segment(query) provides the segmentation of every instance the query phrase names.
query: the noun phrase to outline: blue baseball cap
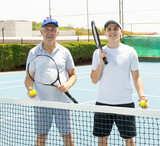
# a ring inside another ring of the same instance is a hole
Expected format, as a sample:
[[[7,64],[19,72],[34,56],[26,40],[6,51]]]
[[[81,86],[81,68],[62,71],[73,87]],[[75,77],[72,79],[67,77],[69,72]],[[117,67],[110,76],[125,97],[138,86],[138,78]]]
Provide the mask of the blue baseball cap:
[[[57,26],[58,28],[58,21],[56,19],[48,18],[43,21],[42,26],[43,27],[48,24],[53,24]]]
[[[119,23],[113,20],[110,20],[106,22],[104,26],[104,29],[106,29],[106,27],[110,24],[116,24],[121,30],[121,27]]]

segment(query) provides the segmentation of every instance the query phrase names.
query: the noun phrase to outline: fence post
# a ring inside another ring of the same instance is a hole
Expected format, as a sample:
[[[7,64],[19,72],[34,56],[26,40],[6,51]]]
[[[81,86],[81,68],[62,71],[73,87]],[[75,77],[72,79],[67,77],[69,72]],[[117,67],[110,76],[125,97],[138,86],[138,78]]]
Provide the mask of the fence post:
[[[4,45],[4,32],[5,28],[3,26],[2,31],[3,43]]]
[[[23,38],[21,38],[21,44],[23,44]]]

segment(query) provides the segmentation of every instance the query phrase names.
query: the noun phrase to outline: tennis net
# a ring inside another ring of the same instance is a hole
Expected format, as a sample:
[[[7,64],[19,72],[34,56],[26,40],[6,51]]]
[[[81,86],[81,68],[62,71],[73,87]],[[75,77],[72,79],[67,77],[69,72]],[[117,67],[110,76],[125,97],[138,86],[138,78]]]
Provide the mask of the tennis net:
[[[54,117],[48,135],[46,143],[47,146],[63,146],[63,140],[61,135],[67,135],[71,130],[74,141],[75,146],[98,146],[98,137],[93,136],[94,114],[97,113],[111,113],[115,115],[129,115],[136,118],[136,131],[135,142],[136,146],[160,146],[160,111],[156,110],[151,110],[135,109],[114,107],[78,104],[60,103],[56,102],[44,101],[38,101],[30,99],[1,98],[0,99],[0,145],[11,146],[30,146],[35,145],[36,141],[37,133],[44,134],[48,125],[46,123],[50,118],[50,110],[43,110],[46,109],[50,109],[58,112],[54,113]],[[114,124],[110,135],[108,141],[108,146],[115,146],[119,145],[122,146],[126,144],[123,138],[121,138],[116,125]],[[67,125],[65,117],[70,117],[72,120],[71,124]],[[42,124],[37,126],[39,128],[35,128],[35,123],[37,123],[40,122]],[[63,110],[71,112],[70,116],[67,116],[67,112]],[[61,128],[57,128],[56,125],[60,125]],[[43,115],[49,115],[49,116],[45,116]],[[39,121],[37,119],[40,117]],[[127,130],[131,129],[129,127]],[[124,121],[120,122],[125,123]],[[68,127],[69,129],[65,128]],[[126,120],[130,119],[125,119]]]

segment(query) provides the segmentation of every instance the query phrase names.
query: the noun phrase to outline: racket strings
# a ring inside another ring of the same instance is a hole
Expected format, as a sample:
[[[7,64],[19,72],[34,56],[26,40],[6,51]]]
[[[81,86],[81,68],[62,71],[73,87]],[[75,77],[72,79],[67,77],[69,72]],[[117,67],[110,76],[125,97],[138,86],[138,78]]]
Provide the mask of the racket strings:
[[[29,69],[29,73],[36,83],[37,82],[43,84],[51,84],[55,82],[56,82],[56,81],[58,77],[58,72],[57,67],[55,63],[50,57],[42,56],[38,56],[34,58],[30,63]]]

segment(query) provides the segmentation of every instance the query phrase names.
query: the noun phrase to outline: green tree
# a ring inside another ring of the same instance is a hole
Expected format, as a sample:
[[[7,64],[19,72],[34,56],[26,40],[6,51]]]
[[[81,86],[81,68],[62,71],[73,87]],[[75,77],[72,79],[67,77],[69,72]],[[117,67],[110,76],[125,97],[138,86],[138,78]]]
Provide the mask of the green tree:
[[[41,29],[42,23],[43,22],[36,23],[38,22],[34,21],[32,23],[32,30],[35,31],[39,31]]]

